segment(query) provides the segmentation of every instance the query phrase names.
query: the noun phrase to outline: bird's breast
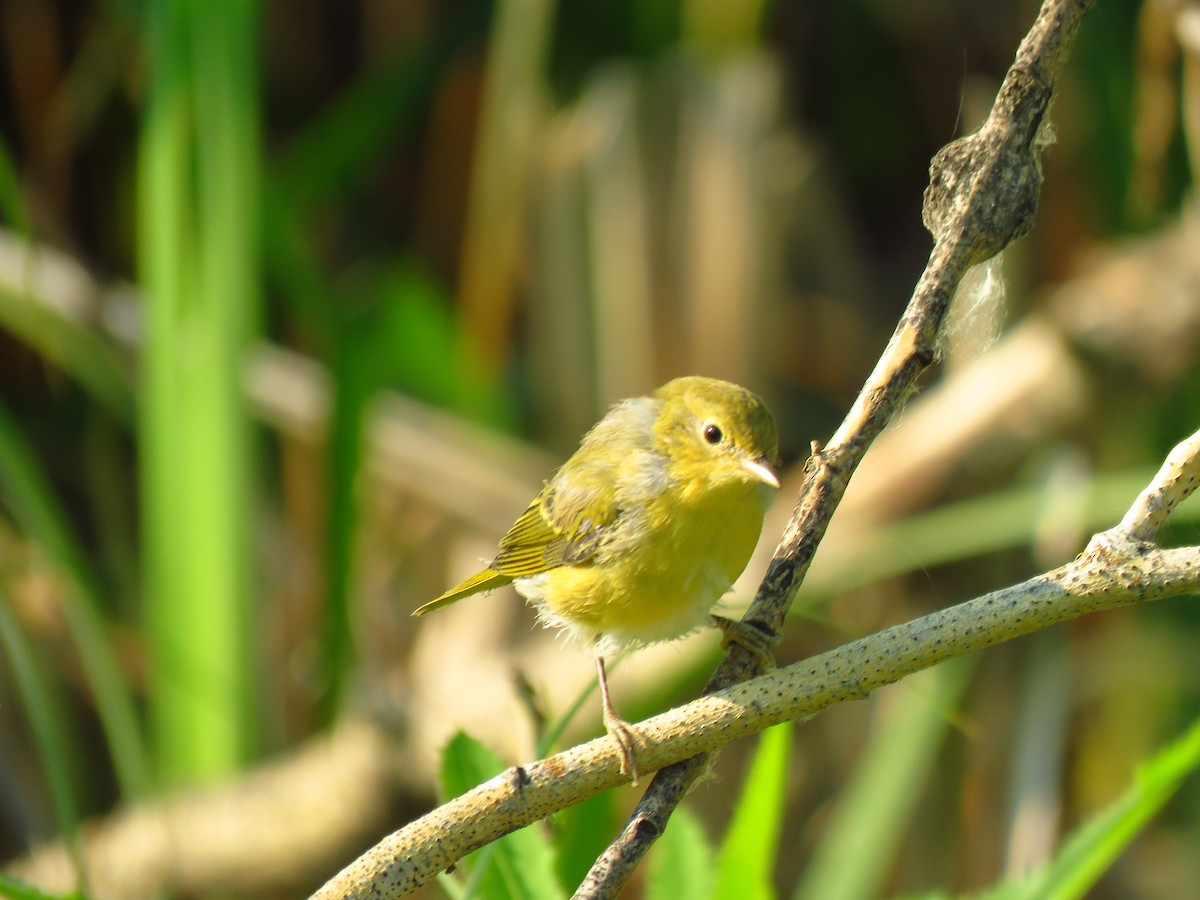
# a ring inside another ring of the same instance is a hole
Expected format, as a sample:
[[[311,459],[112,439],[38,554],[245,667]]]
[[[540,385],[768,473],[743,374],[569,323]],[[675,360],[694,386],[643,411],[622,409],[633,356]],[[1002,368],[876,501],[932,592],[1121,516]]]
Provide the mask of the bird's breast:
[[[753,551],[761,529],[764,507],[760,493],[753,485],[735,484],[728,488],[693,494],[665,492],[626,511],[591,562],[564,566],[515,582],[518,589],[533,603],[546,623],[564,628],[591,642],[598,636],[615,645],[649,643],[677,638],[706,623],[709,612],[743,570]]]

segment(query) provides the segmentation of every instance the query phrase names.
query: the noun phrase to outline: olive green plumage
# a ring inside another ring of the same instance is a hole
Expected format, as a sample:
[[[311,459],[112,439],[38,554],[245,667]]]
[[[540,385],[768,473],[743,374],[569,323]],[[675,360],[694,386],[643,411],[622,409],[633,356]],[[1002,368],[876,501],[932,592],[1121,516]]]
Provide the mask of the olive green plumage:
[[[779,483],[774,470],[778,435],[773,417],[756,394],[728,382],[694,376],[672,380],[651,395],[618,402],[585,437],[576,453],[563,465],[500,541],[498,554],[487,567],[414,612],[420,616],[471,595],[511,583],[536,608],[543,622],[566,630],[594,647],[600,669],[607,725],[620,742],[624,759],[633,769],[628,729],[610,708],[602,658],[614,648],[676,638],[706,623],[712,608],[745,567],[758,539],[765,509]]]

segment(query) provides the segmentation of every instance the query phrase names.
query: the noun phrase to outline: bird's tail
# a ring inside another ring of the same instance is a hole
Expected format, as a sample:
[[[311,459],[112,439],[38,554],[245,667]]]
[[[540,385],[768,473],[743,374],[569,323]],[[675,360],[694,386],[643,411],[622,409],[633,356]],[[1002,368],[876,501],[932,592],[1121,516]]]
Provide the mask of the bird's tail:
[[[512,583],[513,578],[491,569],[485,569],[412,612],[412,616],[420,616],[444,607],[473,594],[489,591]]]

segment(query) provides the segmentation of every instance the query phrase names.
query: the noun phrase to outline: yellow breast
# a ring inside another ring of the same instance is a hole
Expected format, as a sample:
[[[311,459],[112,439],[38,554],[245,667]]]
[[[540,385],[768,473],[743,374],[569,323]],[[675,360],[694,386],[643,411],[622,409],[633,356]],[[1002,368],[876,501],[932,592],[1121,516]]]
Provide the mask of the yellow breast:
[[[566,566],[516,581],[516,586],[538,609],[546,623],[564,628],[589,643],[601,639],[612,645],[640,644],[677,638],[706,623],[709,612],[743,570],[757,544],[768,494],[756,486],[742,482],[690,492],[671,492],[646,504],[642,520],[629,533],[638,535],[636,540],[615,541],[587,564]]]

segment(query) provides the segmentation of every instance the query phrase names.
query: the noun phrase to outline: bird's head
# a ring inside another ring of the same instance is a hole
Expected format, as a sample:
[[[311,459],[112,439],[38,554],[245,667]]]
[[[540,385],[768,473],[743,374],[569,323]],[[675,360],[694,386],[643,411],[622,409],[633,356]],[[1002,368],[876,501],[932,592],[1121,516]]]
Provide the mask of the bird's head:
[[[655,391],[653,396],[663,403],[654,427],[656,442],[667,456],[672,474],[679,482],[713,485],[737,483],[758,484],[777,490],[780,485],[777,473],[778,433],[774,418],[761,399],[754,393],[730,382],[697,376],[674,379]]]

